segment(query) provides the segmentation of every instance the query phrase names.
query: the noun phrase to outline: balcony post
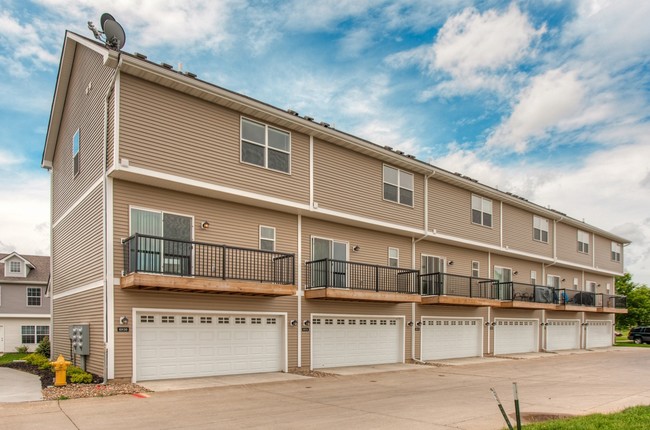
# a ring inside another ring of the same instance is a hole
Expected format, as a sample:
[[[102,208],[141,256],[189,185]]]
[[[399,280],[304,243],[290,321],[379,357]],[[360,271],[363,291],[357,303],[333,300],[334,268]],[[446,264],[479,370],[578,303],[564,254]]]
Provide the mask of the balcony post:
[[[226,255],[227,249],[224,245],[222,248],[222,279],[225,280],[226,278]]]
[[[379,292],[379,267],[377,266],[375,266],[375,291],[378,292]]]

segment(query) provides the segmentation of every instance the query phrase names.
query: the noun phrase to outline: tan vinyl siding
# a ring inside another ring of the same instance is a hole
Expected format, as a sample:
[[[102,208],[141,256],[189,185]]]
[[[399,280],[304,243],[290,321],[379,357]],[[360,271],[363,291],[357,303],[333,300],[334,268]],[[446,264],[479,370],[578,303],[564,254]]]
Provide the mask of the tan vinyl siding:
[[[90,351],[87,363],[87,371],[103,376],[104,372],[104,337],[103,314],[103,288],[94,288],[94,289],[62,298],[54,299],[53,304],[52,355],[56,357],[61,353],[66,359],[71,360],[70,351],[69,326],[75,324],[90,324]],[[76,364],[80,366],[80,357],[77,356]]]
[[[582,271],[577,270],[563,267],[555,266],[551,266],[546,268],[546,273],[543,282],[540,279],[540,283],[546,284],[547,276],[550,275],[558,276],[560,279],[560,288],[573,289],[577,288],[573,286],[574,278],[578,278],[578,285],[577,289],[581,289],[582,284]]]
[[[422,255],[427,255],[445,258],[446,265],[445,269],[445,273],[457,275],[468,276],[472,276],[472,261],[479,261],[479,273],[480,277],[491,278],[491,273],[488,267],[488,262],[487,253],[479,251],[443,244],[427,241],[421,241],[416,244],[416,269],[421,269],[421,259]],[[453,261],[452,265],[447,264],[451,261]]]
[[[52,290],[55,295],[71,289],[84,286],[103,278],[102,269],[103,265],[102,248],[102,186],[98,187],[83,200],[58,224],[52,230],[53,262]]]
[[[595,254],[595,263],[597,268],[614,271],[623,274],[624,246],[620,244],[621,257],[620,261],[613,261],[611,257],[611,253],[612,241],[597,235],[595,235],[595,241],[596,241],[594,250]]]
[[[542,281],[542,263],[538,263],[495,254],[491,254],[491,264],[492,266],[490,274],[490,278],[492,278],[494,274],[494,267],[496,266],[508,268],[512,269],[512,281],[525,284],[531,284],[531,271],[536,271],[537,279],[536,285],[541,285],[545,284],[545,279]],[[514,273],[518,271],[518,275]]]
[[[469,318],[483,318],[482,324],[483,346],[483,353],[487,355],[488,337],[488,328],[484,325],[488,320],[488,307],[443,306],[433,305],[416,305],[416,313],[414,323],[422,320],[423,317],[446,317]],[[421,331],[415,331],[415,357],[421,360]]]
[[[302,297],[302,320],[311,320],[312,314],[360,315],[389,316],[400,317],[404,317],[404,356],[406,361],[411,358],[411,329],[406,325],[411,319],[411,304],[389,304],[341,301],[307,300]],[[311,363],[311,349],[310,332],[301,332],[302,340],[302,368],[309,368]]]
[[[413,173],[413,206],[408,206],[383,199],[383,168],[384,162],[350,150],[314,139],[314,202],[322,209],[327,209],[420,229],[424,229],[423,190],[423,175]]]
[[[589,245],[589,253],[586,254],[578,252],[577,230],[576,228],[563,223],[557,223],[557,259],[565,261],[590,266],[592,266],[593,244],[592,235],[586,230],[582,230],[588,233],[590,238]]]
[[[259,225],[276,227],[276,251],[297,254],[297,216],[189,194],[124,181],[114,180],[114,230],[115,272],[118,276],[123,268],[123,253],[121,239],[129,236],[129,205],[146,209],[165,211],[194,217],[194,241],[257,249],[259,248]],[[211,226],[206,230],[200,229],[200,223],[207,220]],[[297,268],[297,256],[295,262]]]
[[[399,248],[399,268],[411,268],[411,239],[405,237],[327,222],[306,217],[302,217],[302,231],[303,285],[306,281],[307,271],[305,263],[312,260],[312,237],[316,237],[343,242],[348,242],[348,255],[349,261],[384,266],[388,266],[388,247]],[[359,251],[354,251],[350,248],[359,244]]]
[[[114,157],[115,129],[115,92],[112,92],[109,98],[108,110],[107,123],[107,152],[106,156],[107,160],[107,169],[111,168],[114,164]]]
[[[432,178],[429,181],[429,230],[435,230],[439,233],[481,242],[493,245],[500,245],[500,229],[499,225],[500,215],[500,205],[498,200],[492,200],[492,228],[478,225],[472,223],[471,204],[471,192]]]
[[[548,220],[549,225],[548,232],[548,243],[540,242],[533,239],[533,214],[518,208],[505,204],[503,206],[503,245],[512,249],[549,257],[553,257],[553,246],[552,242],[553,236],[553,221],[544,217],[540,217]]]
[[[78,44],[69,86],[53,161],[53,171],[52,176],[54,197],[52,218],[54,223],[101,177],[103,168],[104,132],[104,98],[114,70],[102,66],[102,56]],[[73,169],[72,140],[76,130],[80,129],[80,148],[79,152],[80,166],[79,173],[75,178]],[[92,89],[86,94],[88,84],[92,82]]]
[[[544,315],[546,320],[551,319],[561,319],[578,320],[582,320],[583,313],[581,312],[554,311],[546,310]]]
[[[297,296],[272,298],[266,297],[170,293],[151,291],[125,291],[115,286],[115,305],[114,324],[118,326],[120,317],[125,315],[131,320],[133,308],[171,309],[194,310],[199,311],[268,312],[287,313],[287,325],[288,367],[293,368],[297,366],[297,336],[298,328],[288,326],[288,322],[297,318]],[[133,330],[127,333],[115,333],[115,378],[131,378],[133,366],[132,352]],[[131,327],[136,326],[134,321]]]
[[[615,287],[613,277],[609,276],[596,274],[588,272],[584,272],[584,281],[583,288],[587,289],[586,288],[586,283],[590,281],[596,283],[596,293],[611,294],[614,294]],[[609,293],[607,291],[607,283],[611,287]]]
[[[309,202],[309,137],[296,132],[291,132],[291,175],[273,171],[240,162],[240,113],[228,109],[128,75],[122,75],[120,91],[120,137],[119,157],[128,159],[131,166],[139,167],[191,179],[280,198],[305,204]]]

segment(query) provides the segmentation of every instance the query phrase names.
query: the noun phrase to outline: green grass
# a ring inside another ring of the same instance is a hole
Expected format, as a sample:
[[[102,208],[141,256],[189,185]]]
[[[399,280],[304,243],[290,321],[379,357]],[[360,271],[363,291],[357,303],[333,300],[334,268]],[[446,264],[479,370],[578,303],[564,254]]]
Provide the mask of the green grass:
[[[522,426],[526,430],[599,430],[603,429],[612,430],[644,430],[649,427],[650,419],[650,406],[636,406],[617,413],[605,415],[601,414],[597,414],[560,420],[556,420]]]
[[[9,363],[15,360],[19,360],[23,359],[29,354],[25,353],[6,353],[0,356],[0,364]]]
[[[650,348],[650,344],[641,344],[637,345],[632,341],[627,339],[630,329],[622,329],[624,330],[620,330],[622,335],[621,336],[617,336],[615,340],[615,346],[630,347]]]

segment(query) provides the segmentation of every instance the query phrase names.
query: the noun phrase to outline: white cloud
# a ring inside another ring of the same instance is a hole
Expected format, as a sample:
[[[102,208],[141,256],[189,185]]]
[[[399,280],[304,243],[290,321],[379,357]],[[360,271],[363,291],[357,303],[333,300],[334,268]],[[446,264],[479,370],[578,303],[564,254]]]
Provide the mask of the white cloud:
[[[345,58],[353,58],[359,55],[367,48],[373,44],[373,34],[369,29],[361,28],[347,33],[339,42],[341,49],[341,55]]]
[[[8,151],[0,149],[0,171],[6,168],[17,165],[23,162],[24,160],[22,157],[8,152]]]
[[[487,141],[486,146],[511,149],[520,153],[527,149],[529,140],[544,137],[551,128],[560,127],[579,114],[583,108],[583,104],[586,91],[576,72],[555,69],[533,78],[529,86],[520,93],[511,114],[494,132]]]

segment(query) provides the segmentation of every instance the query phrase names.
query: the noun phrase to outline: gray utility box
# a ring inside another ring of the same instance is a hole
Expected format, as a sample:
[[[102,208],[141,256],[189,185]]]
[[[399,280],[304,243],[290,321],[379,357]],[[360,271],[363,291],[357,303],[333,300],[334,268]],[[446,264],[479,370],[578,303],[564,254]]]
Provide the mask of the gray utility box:
[[[89,329],[89,324],[76,324],[69,327],[69,336],[72,342],[72,346],[73,354],[80,355],[89,355],[89,346],[90,342]]]

